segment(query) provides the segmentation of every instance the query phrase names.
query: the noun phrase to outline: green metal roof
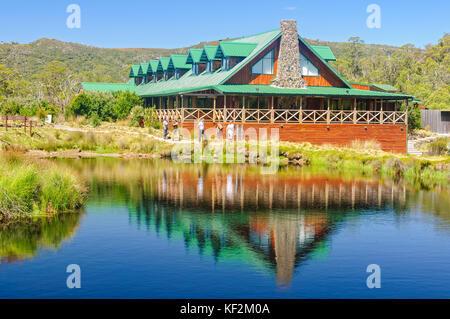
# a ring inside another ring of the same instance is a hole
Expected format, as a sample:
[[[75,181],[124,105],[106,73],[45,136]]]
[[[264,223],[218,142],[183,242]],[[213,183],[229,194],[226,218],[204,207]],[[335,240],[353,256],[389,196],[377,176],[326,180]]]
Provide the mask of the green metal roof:
[[[95,83],[85,82],[81,83],[81,86],[83,90],[90,92],[110,92],[108,93],[119,91],[127,91],[134,92],[135,88],[135,86],[133,80],[130,81],[126,83]]]
[[[190,49],[185,63],[187,64],[200,63],[200,59],[203,51],[203,49]]]
[[[336,58],[330,47],[326,46],[312,46],[312,47],[324,60],[329,61],[336,61]]]
[[[157,73],[157,69],[159,64],[159,60],[151,60],[149,63],[149,71],[152,73]]]
[[[171,56],[168,68],[169,70],[172,69],[180,69],[182,70],[191,69],[191,65],[187,64],[186,65],[187,55],[171,55]]]
[[[197,91],[210,88],[213,86],[223,84],[249,62],[282,35],[279,29],[278,29],[245,38],[237,39],[229,42],[246,43],[255,43],[256,46],[250,55],[229,70],[222,70],[211,73],[205,72],[199,75],[193,75],[191,70],[187,71],[185,75],[178,80],[160,81],[156,83],[148,83],[140,86],[136,89],[138,94],[143,97],[150,96],[163,96]],[[202,49],[191,49],[190,54],[196,50],[199,53],[198,59],[203,50]]]
[[[266,85],[219,85],[212,88],[216,90],[221,94],[232,94],[259,95],[264,95],[277,96],[286,95],[305,96],[312,97],[316,96],[335,97],[342,97],[353,98],[357,97],[362,98],[397,99],[412,99],[413,97],[409,95],[362,90],[344,88],[328,87],[313,87],[311,86],[305,89],[295,89],[279,88]]]
[[[141,77],[146,76],[148,74],[149,68],[149,63],[143,62],[145,63],[141,63],[138,73],[138,76]]]
[[[168,57],[162,57],[159,59],[159,63],[157,69],[158,72],[164,72],[168,71],[169,61],[170,63],[170,58]]]
[[[218,47],[218,46],[205,45],[200,58],[201,63],[205,63],[211,60],[220,60],[215,58]]]
[[[388,84],[373,84],[370,86],[372,86],[378,89],[385,91],[391,91],[398,92],[399,90],[393,86]]]
[[[139,71],[140,65],[132,65],[130,69],[130,72],[129,77],[131,78],[133,77],[137,77],[139,73]]]
[[[240,56],[245,58],[229,70],[221,70],[211,73],[205,72],[199,75],[194,75],[190,69],[179,79],[163,80],[140,85],[135,87],[132,83],[122,84],[110,84],[101,83],[97,84],[84,84],[86,90],[112,91],[117,90],[132,90],[142,97],[175,95],[211,89],[221,94],[279,95],[318,96],[334,97],[394,99],[412,99],[413,96],[375,91],[357,90],[329,65],[326,60],[332,57],[326,49],[318,49],[319,53],[299,36],[299,40],[316,55],[319,60],[334,73],[348,87],[309,87],[305,89],[293,89],[277,88],[266,85],[226,85],[228,80],[258,55],[280,38],[282,32],[277,29],[255,35],[225,42],[221,42],[214,57],[218,59],[221,56]],[[206,57],[212,53],[214,46],[205,46],[205,49],[191,49],[187,57],[180,55],[173,55],[169,58],[165,58],[150,61],[150,68],[153,72],[157,69],[159,73],[179,65],[188,69],[190,64],[200,62],[203,52]]]
[[[250,43],[230,41],[225,42],[220,42],[215,57],[217,59],[221,59],[224,57],[246,57],[250,55],[258,45],[255,43]]]

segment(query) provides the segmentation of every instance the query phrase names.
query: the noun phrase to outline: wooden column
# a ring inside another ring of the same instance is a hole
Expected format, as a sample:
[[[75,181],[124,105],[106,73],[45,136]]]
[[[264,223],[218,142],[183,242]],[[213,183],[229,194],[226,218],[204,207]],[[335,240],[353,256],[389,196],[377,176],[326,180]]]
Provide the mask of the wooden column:
[[[354,98],[353,101],[353,124],[357,124],[357,117],[356,102],[356,98]]]
[[[383,103],[381,99],[380,102],[380,124],[383,124],[384,120],[383,105]]]
[[[246,102],[245,104],[246,100],[244,95],[243,101],[242,112],[241,119],[242,117],[242,123],[245,123],[246,115],[245,108]]]
[[[330,99],[327,99],[327,124],[330,124]]]
[[[225,122],[227,118],[227,97],[228,96],[224,95],[224,109],[223,118],[223,122]]]
[[[302,123],[303,121],[303,97],[300,97],[299,115],[299,123]]]
[[[274,98],[272,95],[272,104],[271,102],[272,106],[271,109],[270,122],[273,123],[274,123]]]
[[[214,96],[213,107],[213,121],[215,124],[216,120],[216,102],[217,98],[218,97]]]

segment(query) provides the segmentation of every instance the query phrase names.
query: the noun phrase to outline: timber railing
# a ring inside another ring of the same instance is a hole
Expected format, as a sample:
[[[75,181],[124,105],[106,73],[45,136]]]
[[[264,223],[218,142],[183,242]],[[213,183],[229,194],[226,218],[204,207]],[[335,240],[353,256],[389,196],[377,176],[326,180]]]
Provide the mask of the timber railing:
[[[407,125],[407,119],[406,112],[388,111],[332,110],[309,110],[277,109],[226,109],[222,108],[218,109],[204,108],[180,108],[176,109],[160,109],[154,110],[156,116],[161,123],[165,117],[168,121],[193,122],[202,119],[206,122],[224,122],[253,123],[273,123],[288,124],[301,123],[324,124],[374,124]]]
[[[33,126],[36,127],[36,122],[31,120],[26,116],[14,116],[6,115],[4,116],[0,116],[3,120],[2,123],[6,131],[10,128],[19,127],[23,127],[25,135],[27,132],[27,126],[29,129],[30,136],[34,135],[33,134],[32,132]]]

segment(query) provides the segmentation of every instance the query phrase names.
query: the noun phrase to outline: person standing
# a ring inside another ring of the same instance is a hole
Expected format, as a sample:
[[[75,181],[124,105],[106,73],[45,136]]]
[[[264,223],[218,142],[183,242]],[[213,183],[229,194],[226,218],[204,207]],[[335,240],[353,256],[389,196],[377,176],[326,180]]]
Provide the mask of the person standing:
[[[206,136],[204,127],[204,123],[203,119],[200,119],[199,124],[198,122],[199,136],[199,141],[200,143],[203,135],[205,141],[207,141],[207,137]]]
[[[173,123],[173,140],[181,141],[180,140],[180,138],[178,126],[179,125],[177,119],[175,119]]]
[[[163,126],[163,132],[164,140],[166,140],[168,135],[169,128],[169,124],[166,117],[165,119],[164,117]]]
[[[227,139],[231,141],[232,141],[234,137],[234,125],[235,124],[231,123],[227,126]]]
[[[219,121],[217,128],[217,137],[218,139],[222,139],[223,137],[223,127],[221,123]]]

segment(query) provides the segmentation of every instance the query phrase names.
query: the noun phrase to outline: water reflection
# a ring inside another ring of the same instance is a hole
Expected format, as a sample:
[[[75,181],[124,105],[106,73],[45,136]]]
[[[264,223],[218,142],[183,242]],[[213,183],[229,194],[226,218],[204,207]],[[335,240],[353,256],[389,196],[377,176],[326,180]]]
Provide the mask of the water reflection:
[[[62,243],[66,240],[70,239],[76,232],[78,228],[81,214],[76,213],[57,216],[45,217],[33,219],[29,219],[0,223],[0,264],[7,264],[21,261],[25,259],[35,257],[42,248],[55,250],[61,247]]]
[[[223,166],[177,165],[161,161],[121,161],[104,159],[61,162],[76,168],[87,179],[91,181],[90,203],[109,205],[115,203],[129,206],[130,221],[140,228],[155,232],[172,240],[184,241],[187,250],[211,256],[219,263],[228,262],[246,263],[275,275],[278,285],[289,285],[296,269],[312,258],[327,258],[330,237],[349,216],[357,218],[369,212],[392,210],[400,217],[416,205],[422,206],[421,211],[430,212],[439,216],[441,222],[437,227],[448,231],[449,220],[448,209],[449,200],[445,191],[433,193],[409,190],[407,186],[390,181],[382,181],[374,179],[327,175],[322,175],[304,170],[285,170],[276,175],[261,176],[258,169],[250,166]]]

